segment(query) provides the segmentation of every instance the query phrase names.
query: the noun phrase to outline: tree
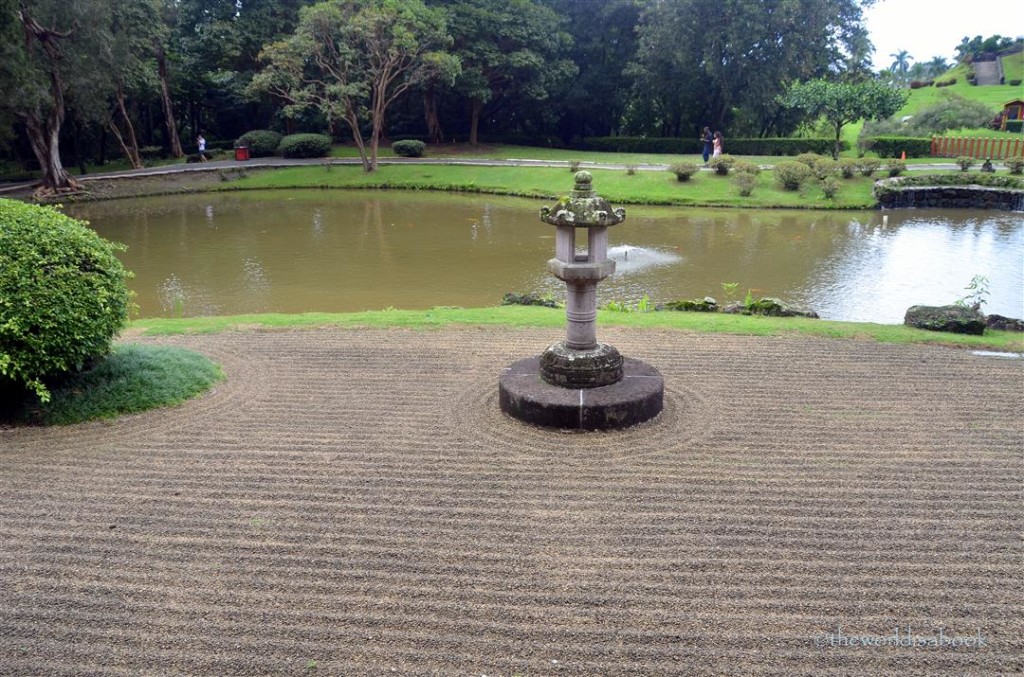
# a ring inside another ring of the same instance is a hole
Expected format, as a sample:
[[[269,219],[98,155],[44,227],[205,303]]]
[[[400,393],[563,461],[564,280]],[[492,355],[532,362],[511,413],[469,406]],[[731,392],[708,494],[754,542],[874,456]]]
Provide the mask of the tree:
[[[316,108],[330,120],[342,120],[349,126],[366,172],[376,171],[378,146],[384,128],[386,112],[398,97],[439,69],[456,69],[457,61],[442,51],[450,42],[443,13],[426,7],[421,0],[328,0],[301,10],[299,24],[293,36],[266,47],[261,56],[268,66],[254,78],[250,91],[270,93],[286,101],[285,113],[293,115],[304,109]],[[371,130],[368,149],[362,131],[362,123],[368,119]]]
[[[882,119],[892,116],[906,103],[909,92],[872,81],[855,84],[835,82],[819,79],[792,85],[782,102],[789,107],[801,110],[811,119],[823,118],[835,129],[835,145],[832,157],[837,158],[841,149],[841,133],[844,125],[862,119]]]
[[[111,35],[111,55],[110,74],[114,81],[113,101],[104,120],[105,125],[110,129],[133,168],[142,168],[142,163],[135,127],[128,110],[127,101],[129,93],[141,94],[156,89],[155,69],[149,56],[160,27],[159,8],[155,0],[138,0],[123,6],[112,16]]]
[[[566,30],[572,37],[572,47],[568,55],[578,68],[578,74],[567,81],[558,98],[561,136],[566,143],[575,137],[606,136],[619,132],[632,92],[633,80],[626,69],[635,58],[637,49],[636,25],[639,19],[640,5],[634,0],[606,0],[600,4],[588,0],[546,0],[557,14],[567,18]]]
[[[4,92],[0,105],[23,125],[33,152],[42,170],[41,190],[46,193],[78,190],[78,184],[64,167],[60,156],[59,141],[70,100],[79,99],[84,109],[98,96],[106,96],[104,79],[108,62],[103,59],[108,54],[110,5],[103,0],[7,0],[0,7],[5,15],[0,21],[9,31],[12,22],[21,28],[21,39],[5,44],[0,62],[0,83]]]
[[[910,62],[913,58],[906,49],[898,51],[889,55],[895,59],[890,66],[890,70],[896,75],[900,82],[905,84],[910,66]]]
[[[703,124],[756,134],[778,133],[785,123],[778,98],[792,81],[842,74],[847,80],[862,76],[869,43],[864,29],[861,3],[856,0],[778,0],[759,2],[744,0],[661,0],[645,4],[638,29],[640,45],[634,70],[639,86],[633,98],[642,107],[647,100],[658,103],[660,120],[653,120],[663,133],[695,135]]]
[[[938,56],[934,56],[926,65],[926,67],[930,77],[934,78],[943,75],[950,67],[948,62],[944,57]]]
[[[576,66],[564,56],[572,42],[571,37],[561,29],[561,20],[552,10],[533,0],[461,0],[450,7],[452,14],[452,33],[455,37],[454,52],[460,59],[462,71],[456,82],[456,90],[468,98],[471,106],[470,144],[477,145],[480,118],[490,117],[517,98],[541,102],[576,72]]]

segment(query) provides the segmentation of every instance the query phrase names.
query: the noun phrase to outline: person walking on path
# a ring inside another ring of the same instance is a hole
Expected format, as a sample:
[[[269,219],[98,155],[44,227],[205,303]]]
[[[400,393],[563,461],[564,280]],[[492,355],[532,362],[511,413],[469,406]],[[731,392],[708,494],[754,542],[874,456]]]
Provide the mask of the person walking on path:
[[[709,127],[705,126],[702,131],[701,136],[701,140],[703,144],[703,152],[702,154],[705,165],[708,161],[712,151],[713,139],[711,131]]]
[[[713,157],[718,157],[722,155],[723,149],[723,143],[724,141],[722,133],[719,131],[715,131],[713,138]]]
[[[202,162],[206,162],[207,158],[205,157],[206,143],[205,138],[201,135],[197,136],[198,153]]]

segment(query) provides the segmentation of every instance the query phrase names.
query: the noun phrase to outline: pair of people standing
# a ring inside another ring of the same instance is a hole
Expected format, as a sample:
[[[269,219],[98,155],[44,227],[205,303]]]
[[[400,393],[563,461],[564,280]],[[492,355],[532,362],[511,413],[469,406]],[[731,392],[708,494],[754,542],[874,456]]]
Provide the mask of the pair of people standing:
[[[703,144],[703,152],[702,154],[704,162],[707,163],[710,157],[719,157],[723,151],[723,134],[719,131],[712,133],[709,127],[705,126],[702,131],[701,137]]]

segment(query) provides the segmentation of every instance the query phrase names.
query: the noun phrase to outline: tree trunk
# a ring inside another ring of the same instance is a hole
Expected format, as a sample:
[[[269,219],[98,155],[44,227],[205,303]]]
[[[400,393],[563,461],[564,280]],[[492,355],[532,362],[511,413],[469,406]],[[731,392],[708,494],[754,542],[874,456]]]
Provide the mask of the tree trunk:
[[[429,142],[436,144],[441,143],[443,139],[443,131],[439,119],[437,109],[437,100],[435,86],[431,83],[424,92],[423,98],[424,102],[424,110]]]
[[[133,169],[139,169],[143,167],[139,151],[138,143],[133,125],[126,109],[123,89],[119,83],[116,94],[117,109],[120,114],[126,129],[126,140],[112,117],[109,122],[110,129],[121,146]]]
[[[22,120],[25,125],[31,146],[43,173],[40,190],[44,193],[67,192],[78,190],[80,186],[66,170],[62,163],[59,152],[59,125],[55,131],[51,125],[43,122],[37,114],[23,115]]]
[[[161,90],[161,97],[168,137],[168,143],[172,157],[181,158],[184,154],[177,131],[168,81],[168,75],[166,54],[161,44],[154,47],[154,53],[156,57]]]
[[[358,149],[364,171],[368,173],[374,170],[367,153],[365,142],[360,131],[358,119],[350,106],[344,119],[351,129],[353,137]]]
[[[479,120],[483,105],[482,101],[478,99],[472,99],[471,122],[470,137],[469,142],[471,146],[478,146],[478,132]]]
[[[60,130],[65,118],[64,86],[59,68],[62,57],[58,41],[70,36],[72,32],[62,33],[44,28],[21,7],[19,17],[25,30],[26,40],[33,38],[38,41],[48,60],[52,105],[45,117],[38,108],[28,112],[21,112],[19,116],[25,125],[33,151],[43,172],[41,193],[68,192],[80,189],[80,185],[65,169],[60,158],[59,147]]]

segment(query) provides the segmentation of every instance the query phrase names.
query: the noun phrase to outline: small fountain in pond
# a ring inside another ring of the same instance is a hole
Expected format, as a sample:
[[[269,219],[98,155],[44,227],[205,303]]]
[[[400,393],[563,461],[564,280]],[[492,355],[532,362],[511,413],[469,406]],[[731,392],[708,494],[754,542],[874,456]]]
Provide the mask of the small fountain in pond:
[[[566,311],[567,325],[566,339],[551,346],[540,356],[520,360],[504,370],[499,379],[499,399],[502,410],[510,416],[535,425],[564,429],[589,430],[624,428],[652,418],[661,412],[663,404],[663,379],[656,369],[640,361],[623,357],[613,346],[597,342],[596,333],[596,285],[615,271],[616,261],[608,257],[608,228],[625,220],[625,210],[615,209],[592,189],[592,175],[583,170],[575,174],[575,186],[569,197],[563,198],[552,209],[545,207],[541,210],[541,220],[556,227],[555,258],[548,260],[548,272],[567,283]],[[579,228],[586,228],[587,246],[585,253],[576,252],[576,235]]]

